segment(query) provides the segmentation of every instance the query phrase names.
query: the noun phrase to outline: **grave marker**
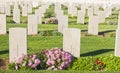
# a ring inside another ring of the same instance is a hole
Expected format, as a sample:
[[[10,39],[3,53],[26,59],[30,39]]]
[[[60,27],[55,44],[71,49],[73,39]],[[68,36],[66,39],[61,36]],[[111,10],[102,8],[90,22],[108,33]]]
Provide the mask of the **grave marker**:
[[[68,52],[72,54],[72,55],[76,57],[80,57],[80,35],[81,37],[80,33],[81,35],[81,30],[79,29],[74,28],[70,28],[68,29],[64,29],[63,34],[63,50]]]
[[[20,10],[18,9],[14,9],[13,12],[13,21],[17,23],[20,23]]]
[[[0,34],[6,34],[6,15],[4,14],[0,14]]]
[[[118,29],[116,30],[116,34],[115,47],[115,56],[116,56],[120,57],[120,29]]]
[[[81,23],[84,24],[84,21],[85,15],[84,11],[81,10],[81,12],[79,9],[77,19],[77,23]]]
[[[28,35],[34,35],[38,34],[38,25],[37,16],[35,15],[28,15]]]
[[[15,59],[22,55],[23,54],[25,54],[26,56],[27,52],[27,33],[25,28],[10,28],[9,31],[9,62],[15,62]]]
[[[68,28],[68,16],[63,15],[59,17],[58,20],[58,32],[64,33],[63,32],[63,28],[64,29]]]
[[[97,35],[98,35],[98,30],[99,18],[98,16],[90,16],[89,19],[88,30],[88,34]]]

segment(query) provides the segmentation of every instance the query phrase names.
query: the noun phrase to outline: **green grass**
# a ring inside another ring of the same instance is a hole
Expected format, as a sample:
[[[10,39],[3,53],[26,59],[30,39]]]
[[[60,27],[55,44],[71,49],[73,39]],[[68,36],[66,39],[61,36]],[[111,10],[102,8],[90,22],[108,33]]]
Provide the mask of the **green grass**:
[[[84,54],[89,53],[91,53],[86,56],[91,56],[92,52],[91,54],[92,51],[94,56],[94,52],[96,56],[97,55],[102,55],[109,54],[113,54],[114,50],[113,49],[114,49],[114,45],[115,39],[114,37],[107,37],[103,38],[105,37],[90,36],[85,36],[87,37],[82,37],[81,40],[81,55],[82,53],[84,57]],[[61,40],[63,40],[62,36],[41,36],[37,35],[39,36],[28,36],[28,54],[31,53],[35,53],[41,50],[42,49],[49,49],[55,47],[57,47],[62,48],[63,44],[62,45],[63,41]],[[0,48],[0,54],[1,52],[0,58],[8,58],[8,51],[9,45],[8,41],[9,43],[8,38],[9,38],[8,35],[2,35],[0,38],[0,45],[1,43]],[[100,54],[96,54],[96,52],[93,51],[101,52]],[[104,52],[104,50],[109,50],[107,51],[109,52]],[[109,51],[111,48],[112,50],[113,51]]]

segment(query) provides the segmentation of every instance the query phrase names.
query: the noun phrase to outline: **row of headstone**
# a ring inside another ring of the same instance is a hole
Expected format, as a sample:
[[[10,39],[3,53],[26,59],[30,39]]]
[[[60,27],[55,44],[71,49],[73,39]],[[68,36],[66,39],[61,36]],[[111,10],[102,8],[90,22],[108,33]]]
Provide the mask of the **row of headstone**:
[[[15,60],[23,54],[27,55],[27,32],[26,28],[10,28],[9,31],[9,62],[15,62]],[[72,55],[76,57],[80,57],[80,36],[81,32],[80,29],[72,28],[68,28],[70,29],[64,29],[63,36],[63,50],[68,52],[72,54]],[[31,17],[34,17],[32,14]]]

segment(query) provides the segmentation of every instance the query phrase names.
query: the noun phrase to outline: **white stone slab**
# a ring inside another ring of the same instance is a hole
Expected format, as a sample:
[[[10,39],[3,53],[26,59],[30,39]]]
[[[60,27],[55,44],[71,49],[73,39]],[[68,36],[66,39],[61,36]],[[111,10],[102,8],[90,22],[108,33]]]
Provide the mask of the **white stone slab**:
[[[5,6],[6,5],[2,4],[0,6],[0,13],[4,14],[5,12]]]
[[[20,23],[20,10],[18,9],[14,9],[13,12],[13,21],[16,23]]]
[[[77,23],[81,23],[84,24],[85,14],[84,12],[86,11],[79,10],[78,13],[77,19]]]
[[[27,16],[28,14],[28,9],[26,5],[25,5],[23,6],[22,7],[22,16]]]
[[[5,7],[5,14],[9,16],[11,15],[11,9],[10,4],[7,3]]]
[[[32,2],[29,2],[27,9],[28,7],[28,13],[32,13]]]
[[[0,14],[0,34],[6,34],[6,15],[4,14]]]
[[[68,27],[68,16],[67,16],[63,15],[65,16],[60,16],[60,18],[58,20],[58,32],[59,32],[63,33],[63,29],[69,28]]]
[[[97,13],[99,17],[99,21],[100,23],[104,23],[105,21],[105,11],[98,11]]]
[[[89,19],[88,30],[88,34],[97,35],[98,35],[98,30],[99,18],[98,16],[90,16]]]
[[[93,15],[93,8],[88,8],[88,17],[94,16]]]
[[[10,28],[9,31],[9,62],[15,62],[16,58],[17,58],[23,54],[25,54],[26,56],[27,52],[27,33],[25,28]]]
[[[116,34],[115,47],[115,56],[120,57],[120,29],[118,29],[116,30]]]
[[[28,15],[28,35],[37,35],[38,33],[38,25],[37,16],[35,15]]]
[[[81,30],[79,29],[74,28],[70,28],[68,29],[64,29],[63,34],[63,50],[69,52],[70,53],[75,57],[80,57],[80,42]]]
[[[42,24],[42,12],[41,8],[37,10],[35,10],[35,14],[37,17],[38,24]]]

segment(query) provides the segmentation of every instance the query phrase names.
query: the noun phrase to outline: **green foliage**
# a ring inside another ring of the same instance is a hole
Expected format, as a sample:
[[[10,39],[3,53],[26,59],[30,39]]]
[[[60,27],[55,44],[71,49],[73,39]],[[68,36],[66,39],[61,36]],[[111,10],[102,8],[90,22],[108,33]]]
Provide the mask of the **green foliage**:
[[[15,70],[15,63],[9,63],[8,65],[8,69],[13,70]]]
[[[66,6],[62,5],[61,6],[63,10],[67,10],[68,8]]]
[[[47,8],[45,15],[44,13],[45,16],[43,17],[48,18],[56,16],[55,15],[54,10],[54,6],[52,4],[48,10]]]
[[[93,70],[93,64],[92,57],[84,57],[76,59],[72,62],[72,63],[68,69],[71,70],[89,70],[89,71]]]
[[[44,50],[39,51],[37,54],[36,54],[39,59],[40,59],[41,63],[38,67],[38,69],[42,70],[47,68],[46,61],[47,60],[45,55]]]
[[[120,69],[120,63],[119,65],[120,61],[120,58],[118,57],[116,57],[112,55],[108,56],[103,56],[89,57],[82,57],[74,60],[71,65],[70,64],[69,70],[87,70],[85,71],[89,70],[87,71],[94,71],[92,70],[99,71],[113,71],[111,70],[119,71]],[[95,65],[95,60],[98,59],[102,62],[105,64],[101,67],[99,65]]]
[[[41,31],[38,33],[42,36],[62,36],[62,32],[61,34],[60,32],[53,30],[49,31]]]

